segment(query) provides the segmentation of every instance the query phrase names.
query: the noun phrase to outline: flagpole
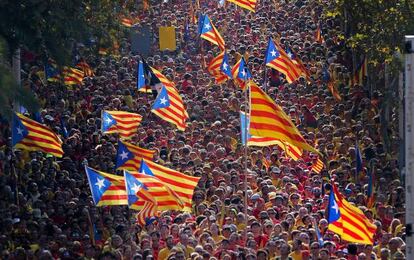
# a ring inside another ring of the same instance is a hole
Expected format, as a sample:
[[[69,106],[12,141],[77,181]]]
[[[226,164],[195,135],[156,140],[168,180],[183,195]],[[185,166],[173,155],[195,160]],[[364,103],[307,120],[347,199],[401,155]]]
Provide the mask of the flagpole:
[[[248,222],[247,212],[248,204],[247,187],[248,165],[247,161],[248,153],[248,136],[249,126],[246,121],[245,125],[244,138],[245,138],[244,161],[245,170],[244,187],[244,200],[245,208],[244,206],[245,223],[246,227],[244,228],[247,228]],[[245,91],[244,89],[245,95],[245,106],[244,110],[246,119],[251,117],[248,113],[249,100],[248,99],[248,93],[250,86],[250,80],[248,80],[246,87]],[[247,242],[247,232],[245,232],[245,236],[244,238],[246,244]]]

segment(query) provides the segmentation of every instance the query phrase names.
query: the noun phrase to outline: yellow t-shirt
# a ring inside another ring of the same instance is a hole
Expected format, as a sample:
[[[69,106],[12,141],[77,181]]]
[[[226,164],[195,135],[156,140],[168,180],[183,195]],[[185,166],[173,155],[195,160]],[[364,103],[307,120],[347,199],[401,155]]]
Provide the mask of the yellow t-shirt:
[[[169,255],[171,250],[167,247],[164,248],[160,250],[158,255],[158,259],[162,260],[167,259],[168,255]]]
[[[293,252],[288,255],[293,258],[295,260],[302,260],[302,252],[297,253],[296,251]]]

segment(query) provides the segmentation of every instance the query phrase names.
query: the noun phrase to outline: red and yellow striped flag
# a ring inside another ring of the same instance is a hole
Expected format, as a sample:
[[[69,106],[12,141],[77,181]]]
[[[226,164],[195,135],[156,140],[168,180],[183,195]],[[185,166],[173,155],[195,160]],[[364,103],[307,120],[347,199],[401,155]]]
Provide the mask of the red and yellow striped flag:
[[[147,160],[153,160],[154,155],[155,151],[142,148],[128,143],[123,141],[119,141],[118,146],[116,166],[117,170],[130,170],[135,171],[139,170],[141,162],[143,158]]]
[[[94,76],[94,74],[93,69],[89,66],[84,59],[81,59],[76,66],[78,68],[82,70],[84,74],[84,76],[88,76],[89,77]]]
[[[335,100],[337,101],[341,101],[342,99],[337,89],[335,81],[332,78],[327,84],[327,86]]]
[[[328,210],[329,210],[328,219],[329,224],[328,229],[333,232],[341,236],[343,240],[354,243],[367,244],[373,244],[374,240],[373,238],[377,228],[377,226],[371,222],[359,208],[351,204],[343,198],[343,197],[339,192],[334,184],[332,184],[332,190],[330,194]]]
[[[254,136],[263,137],[268,137],[277,139],[295,146],[299,148],[313,152],[318,153],[316,149],[309,145],[284,111],[262,90],[257,85],[253,84],[249,87],[251,91],[250,96],[250,134]]]
[[[128,205],[127,197],[127,193],[125,187],[124,177],[106,173],[94,169],[89,167],[85,166],[85,172],[87,176],[93,200],[96,206],[117,205]]]
[[[190,212],[192,211],[192,199],[195,187],[196,187],[200,178],[187,175],[171,169],[165,167],[150,161],[144,160],[141,164],[141,168],[140,172],[142,172],[143,166],[143,162],[149,168],[150,172],[146,171],[144,173],[155,177],[167,185],[178,195],[180,199],[184,204],[183,211]]]
[[[69,85],[81,85],[84,77],[84,72],[78,69],[69,67],[64,67],[62,73],[64,81],[64,84]]]
[[[235,4],[252,12],[255,12],[256,4],[257,4],[257,0],[228,0],[226,1],[231,2]]]
[[[57,157],[63,157],[62,142],[58,136],[47,127],[31,119],[30,119],[19,113],[15,113],[13,117],[12,126],[12,143],[13,147],[30,151],[40,151],[46,153],[51,154]]]
[[[319,174],[322,170],[324,166],[323,162],[318,157],[317,159],[313,164],[311,170]]]
[[[122,111],[106,111],[106,110],[102,112],[102,132],[107,134],[112,133],[118,133],[121,138],[127,139],[132,137],[136,133],[142,119],[142,116],[138,114]]]

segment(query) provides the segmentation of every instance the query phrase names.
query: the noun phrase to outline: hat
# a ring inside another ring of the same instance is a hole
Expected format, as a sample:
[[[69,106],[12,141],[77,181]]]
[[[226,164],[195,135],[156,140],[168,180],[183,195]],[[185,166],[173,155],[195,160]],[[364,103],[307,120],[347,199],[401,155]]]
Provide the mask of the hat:
[[[269,200],[271,200],[276,199],[277,195],[276,197],[276,192],[269,192],[268,194]]]
[[[251,200],[256,200],[260,198],[260,195],[257,193],[256,193],[251,196]]]
[[[279,174],[281,172],[280,168],[279,168],[275,166],[276,167],[273,167],[271,171],[273,172],[271,173]]]

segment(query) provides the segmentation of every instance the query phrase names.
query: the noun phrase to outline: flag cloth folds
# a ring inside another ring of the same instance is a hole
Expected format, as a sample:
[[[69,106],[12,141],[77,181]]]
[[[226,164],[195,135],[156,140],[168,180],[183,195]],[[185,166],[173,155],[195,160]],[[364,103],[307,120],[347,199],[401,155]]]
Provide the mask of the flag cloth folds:
[[[311,76],[308,70],[301,60],[298,56],[291,48],[287,47],[286,49],[286,53],[290,60],[296,65],[299,70],[301,74],[301,75],[305,76],[308,81],[310,81],[310,76]]]
[[[62,157],[64,153],[62,149],[62,142],[58,136],[52,131],[47,127],[31,119],[30,119],[19,113],[15,113],[13,116],[12,125],[12,146],[15,148],[31,151],[39,151],[50,154],[57,157]]]
[[[279,46],[274,43],[272,39],[269,39],[268,44],[266,55],[266,59],[265,64],[270,67],[280,72],[286,76],[286,80],[290,83],[294,82],[303,74],[300,68],[295,64],[293,62],[289,57],[287,53]]]
[[[147,186],[141,182],[130,173],[126,171],[124,173],[125,186],[128,197],[128,206],[132,208],[137,201],[141,201],[144,205],[137,215],[137,220],[139,224],[143,226],[152,223],[156,219],[157,213],[157,202],[155,198],[149,193]]]
[[[116,205],[128,205],[127,194],[125,188],[124,178],[121,176],[111,174],[95,170],[95,169],[85,166],[85,172],[87,176],[92,196],[93,201],[96,206]]]
[[[285,151],[286,155],[290,157],[294,160],[297,161],[302,156],[303,152],[302,150],[294,146],[274,138],[261,137],[253,136],[249,133],[247,137],[248,137],[247,145],[250,146],[257,146],[261,147],[265,146],[278,145],[281,149]],[[241,134],[242,144],[245,145],[245,138],[246,124],[249,125],[249,118],[247,115],[246,117],[244,112],[240,112],[241,126]]]
[[[337,234],[340,235],[343,240],[354,243],[367,244],[373,244],[373,238],[377,228],[364,214],[359,208],[351,204],[343,198],[343,197],[339,192],[333,183],[329,198],[328,213],[328,223],[329,221],[328,229]]]
[[[209,18],[208,15],[203,15],[203,20],[199,29],[201,34],[200,37],[212,43],[213,44],[218,45],[223,51],[225,48],[225,44],[224,40],[214,25]]]
[[[176,192],[167,184],[163,182],[156,177],[150,175],[151,171],[145,163],[141,163],[141,167],[139,172],[135,171],[124,171],[132,175],[147,188],[148,193],[152,196],[157,203],[158,210],[162,211],[165,210],[182,210],[184,206],[184,202]],[[145,199],[143,200],[137,200],[133,202],[129,207],[137,210],[142,209],[145,205]]]
[[[357,65],[357,67],[354,72],[352,76],[351,75],[350,84],[351,86],[358,85],[363,85],[365,77],[369,76],[368,75],[368,64],[367,59],[368,58],[364,57],[361,62],[361,63]]]
[[[184,131],[186,127],[186,121],[189,117],[184,105],[183,101],[178,91],[175,87],[174,83],[170,82],[165,76],[158,71],[152,68],[153,71],[158,78],[161,82],[163,86],[160,91],[152,107],[151,111],[162,119],[175,125],[176,125],[179,130]]]
[[[327,84],[327,86],[335,100],[337,101],[341,101],[342,99],[337,89],[336,84],[334,79],[330,79]]]
[[[106,111],[106,110],[102,112],[102,132],[107,134],[114,133],[118,133],[121,138],[127,139],[132,137],[136,133],[142,119],[141,115],[134,113],[127,112],[121,111]]]
[[[237,5],[250,11],[255,12],[255,9],[257,4],[257,0],[228,0],[226,1],[231,2]]]
[[[313,163],[311,170],[319,174],[322,170],[324,166],[324,165],[321,159],[320,158],[316,158],[318,159]]]
[[[140,167],[141,160],[144,158],[151,161],[153,158],[155,151],[145,149],[119,140],[118,145],[116,166],[117,170],[133,170],[137,171]]]
[[[220,84],[226,82],[227,80],[228,79],[232,77],[228,61],[228,57],[226,52],[224,51],[217,56],[213,58],[207,68],[207,69],[211,75],[215,77],[216,84]]]
[[[64,67],[62,73],[64,84],[69,85],[81,85],[84,77],[84,72],[81,70],[75,68],[69,67]]]
[[[187,175],[171,169],[165,167],[150,161],[143,159],[143,162],[141,162],[141,168],[140,172],[155,177],[167,185],[177,194],[184,204],[183,211],[190,212],[192,211],[192,198],[194,190],[197,185],[200,178]],[[145,166],[146,168],[142,170]]]
[[[254,136],[275,138],[280,140],[280,141],[288,143],[302,149],[316,153],[320,153],[317,150],[308,144],[299,131],[282,109],[262,90],[256,84],[251,84],[250,89],[250,133]]]
[[[92,68],[90,66],[84,59],[80,59],[76,66],[78,68],[85,74],[83,75],[89,77],[94,76],[94,72]]]
[[[44,69],[45,71],[45,77],[47,81],[52,82],[58,82],[60,79],[60,75],[56,62],[52,61],[54,60],[49,60],[45,65]]]
[[[245,90],[249,82],[253,84],[255,84],[251,82],[252,75],[248,68],[246,63],[243,57],[238,61],[237,61],[235,65],[233,67],[231,73],[236,84],[239,85],[242,90]]]

